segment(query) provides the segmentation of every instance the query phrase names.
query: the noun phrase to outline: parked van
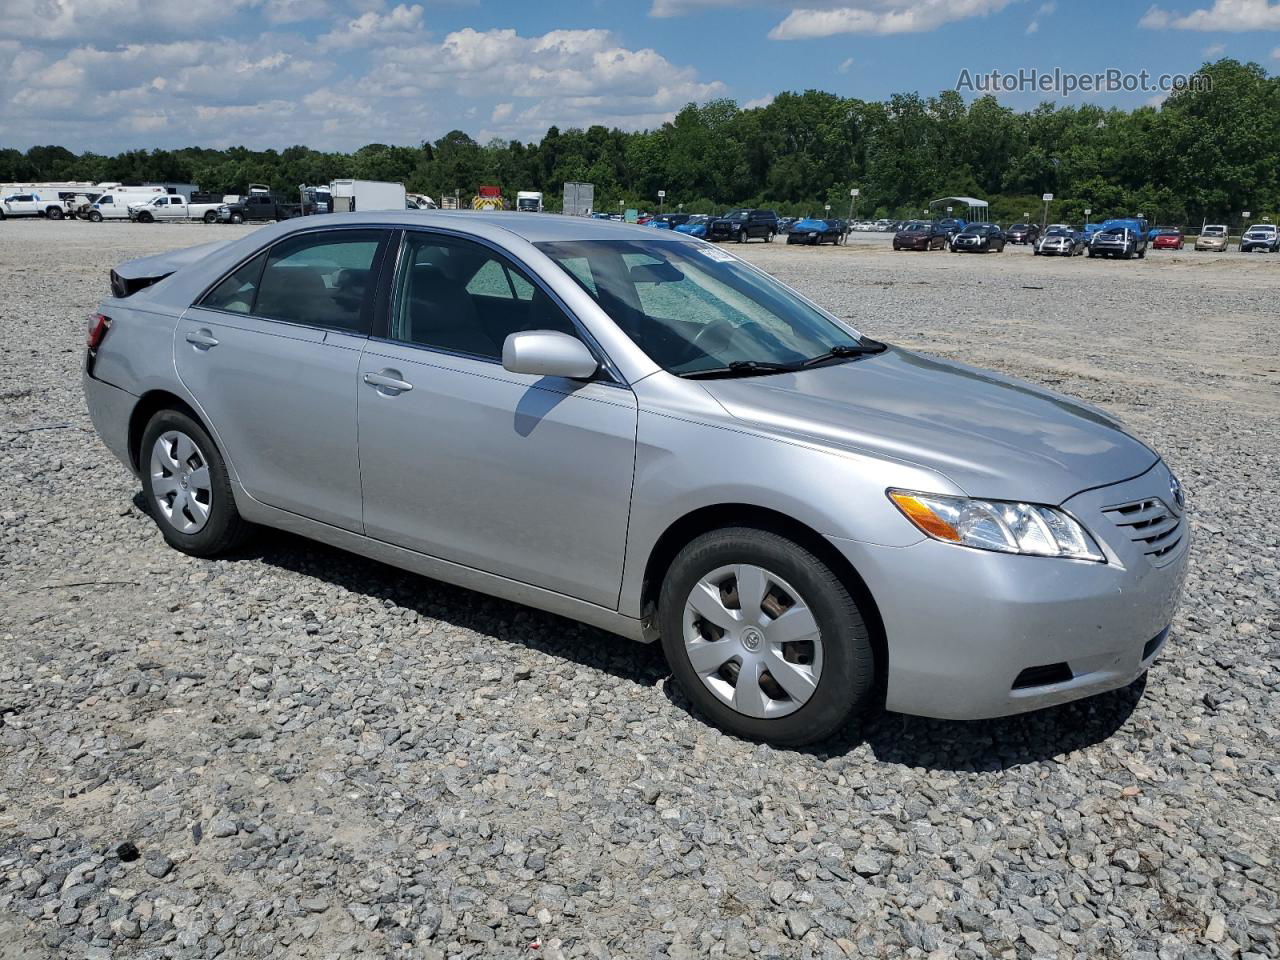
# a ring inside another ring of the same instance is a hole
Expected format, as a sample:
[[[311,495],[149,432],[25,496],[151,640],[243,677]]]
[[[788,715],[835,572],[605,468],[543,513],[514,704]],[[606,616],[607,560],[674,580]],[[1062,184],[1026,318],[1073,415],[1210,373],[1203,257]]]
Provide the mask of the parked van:
[[[85,217],[94,222],[100,222],[104,220],[126,220],[130,219],[129,206],[144,203],[157,197],[156,191],[149,188],[133,188],[123,187],[114,189],[101,195],[89,207]]]

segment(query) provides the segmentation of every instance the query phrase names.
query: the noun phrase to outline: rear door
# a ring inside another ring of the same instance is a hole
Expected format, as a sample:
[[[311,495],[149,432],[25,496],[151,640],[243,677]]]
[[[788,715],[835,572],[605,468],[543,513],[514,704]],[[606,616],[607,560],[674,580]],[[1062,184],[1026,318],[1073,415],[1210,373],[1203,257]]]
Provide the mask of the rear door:
[[[360,354],[367,342],[372,315],[372,293],[390,234],[389,230],[362,228],[310,230],[292,234],[247,261],[213,287],[179,322],[174,345],[178,374],[200,406],[246,491],[263,503],[355,532],[362,532],[360,477],[356,432],[356,385]]]

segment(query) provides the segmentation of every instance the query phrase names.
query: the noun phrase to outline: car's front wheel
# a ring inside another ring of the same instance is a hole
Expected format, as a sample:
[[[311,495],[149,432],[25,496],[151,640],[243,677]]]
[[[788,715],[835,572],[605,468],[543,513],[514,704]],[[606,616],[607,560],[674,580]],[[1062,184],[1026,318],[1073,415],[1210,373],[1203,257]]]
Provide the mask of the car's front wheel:
[[[821,559],[795,542],[774,533],[751,528],[730,528],[706,533],[688,544],[673,561],[662,587],[659,615],[663,647],[675,680],[697,708],[726,732],[783,746],[797,746],[821,740],[838,731],[871,704],[876,669],[874,653],[863,616],[845,585]]]
[[[143,433],[138,458],[144,493],[150,511],[167,542],[177,549],[192,555],[206,557],[226,552],[242,540],[249,528],[239,514],[233,497],[225,462],[205,429],[187,414],[177,410],[162,410],[153,416]]]
[[[210,210],[203,215],[203,221],[208,224],[216,223],[217,216],[216,211]]]
[[[241,214],[237,213],[233,213],[230,217],[230,222],[234,224],[240,224],[244,222],[244,218]]]

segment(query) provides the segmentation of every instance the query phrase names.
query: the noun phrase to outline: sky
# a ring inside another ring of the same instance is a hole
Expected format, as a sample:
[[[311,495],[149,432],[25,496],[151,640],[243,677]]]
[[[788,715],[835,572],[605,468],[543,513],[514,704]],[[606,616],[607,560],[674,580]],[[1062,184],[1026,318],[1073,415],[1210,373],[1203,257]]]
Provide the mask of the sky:
[[[979,75],[1020,71],[1191,73],[1206,61],[1229,56],[1280,71],[1280,0],[871,0],[316,0],[2,0],[0,20],[0,147],[57,143],[79,152],[189,146],[279,148],[298,143],[325,150],[349,150],[373,141],[411,146],[461,128],[483,143],[493,138],[537,140],[552,123],[562,128],[597,124],[638,130],[660,125],[687,103],[727,96],[744,106],[765,104],[780,91],[814,88],[873,101],[913,90],[927,96],[957,86],[968,70],[967,100],[980,94]],[[1071,94],[999,90],[1001,101],[1020,110],[1045,100],[1130,107],[1161,102],[1158,89]]]

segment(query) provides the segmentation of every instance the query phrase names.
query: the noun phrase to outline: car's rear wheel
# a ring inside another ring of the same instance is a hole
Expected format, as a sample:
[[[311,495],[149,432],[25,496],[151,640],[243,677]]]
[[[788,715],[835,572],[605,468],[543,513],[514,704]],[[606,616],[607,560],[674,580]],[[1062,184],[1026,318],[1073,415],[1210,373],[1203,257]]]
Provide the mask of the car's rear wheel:
[[[138,459],[145,497],[151,513],[167,542],[175,548],[191,555],[209,557],[228,551],[242,540],[250,527],[238,514],[224,460],[209,435],[199,423],[183,412],[169,409],[154,414],[143,433]]]
[[[664,581],[659,606],[662,645],[676,681],[695,706],[721,728],[733,734],[785,746],[796,746],[821,740],[835,733],[871,704],[876,664],[865,621],[848,589],[823,561],[799,544],[774,533],[751,528],[729,528],[704,534],[687,545],[674,560]]]
[[[216,211],[210,210],[203,215],[203,221],[208,224],[212,224],[216,221],[217,217]]]
[[[103,218],[101,212],[94,210],[88,214],[88,218],[90,221],[95,223],[102,222]]]
[[[59,221],[64,218],[64,212],[62,209],[55,207],[51,207],[46,211],[48,219]]]

